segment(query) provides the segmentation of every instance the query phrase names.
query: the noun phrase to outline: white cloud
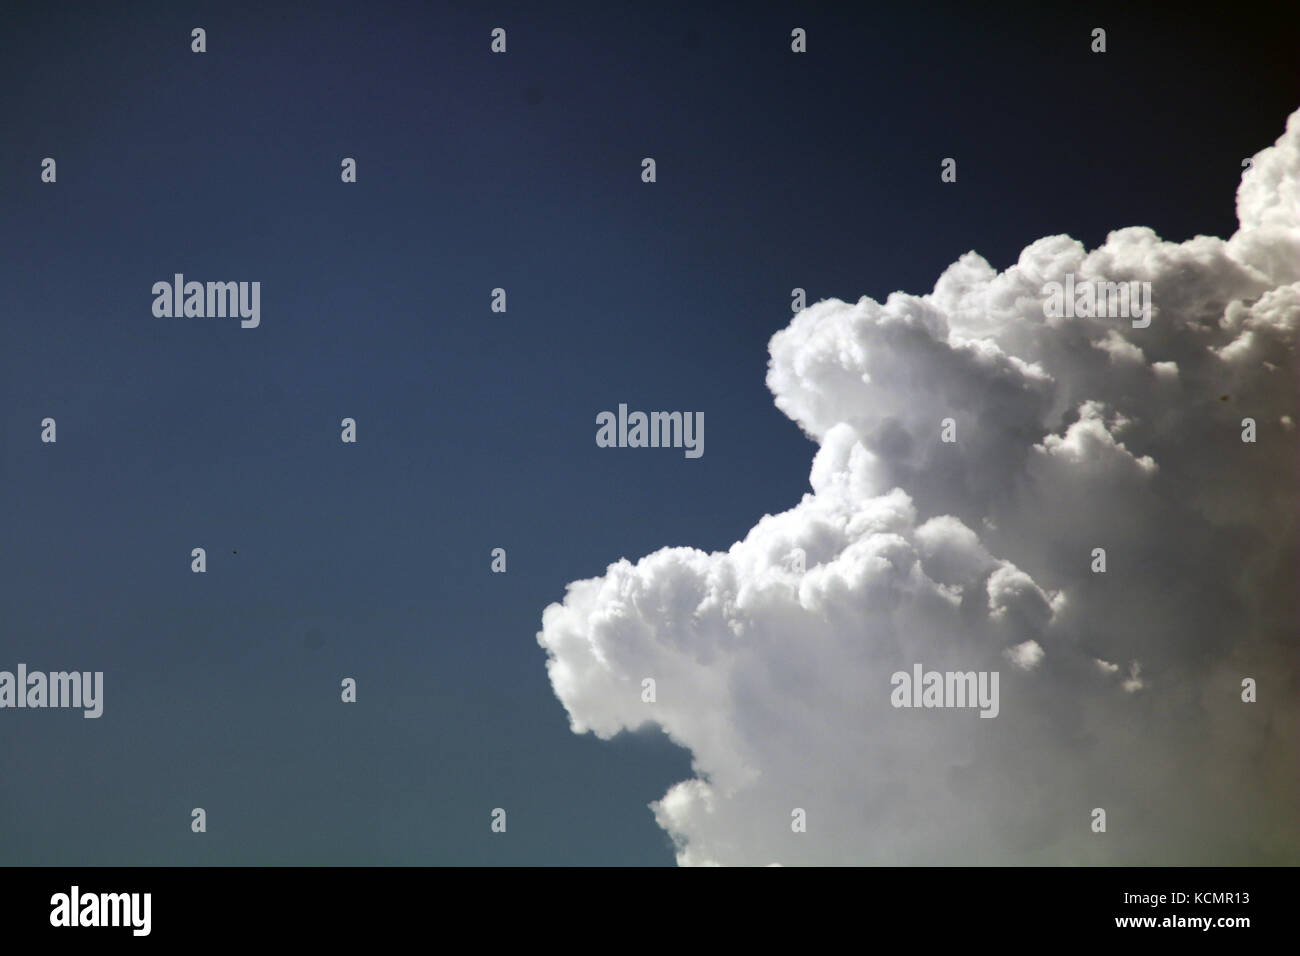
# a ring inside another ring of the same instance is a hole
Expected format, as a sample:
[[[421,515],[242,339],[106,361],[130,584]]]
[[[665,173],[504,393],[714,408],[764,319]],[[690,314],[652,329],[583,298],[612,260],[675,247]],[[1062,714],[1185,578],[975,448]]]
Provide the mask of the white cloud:
[[[1036,641],[1030,640],[1008,649],[1005,654],[1014,665],[1023,670],[1031,670],[1039,664],[1043,658],[1044,653],[1040,645]]]
[[[670,547],[570,586],[563,602],[546,608],[539,640],[549,653],[548,672],[575,730],[606,738],[653,720],[693,755],[695,778],[676,785],[652,808],[686,864],[927,863],[1300,863],[1300,679],[1296,655],[1296,342],[1300,319],[1300,111],[1276,145],[1259,153],[1238,190],[1239,231],[1227,241],[1204,236],[1169,244],[1144,227],[1119,229],[1091,253],[1065,235],[1037,240],[1002,274],[971,252],[947,269],[929,295],[814,303],[772,338],[768,382],[778,406],[818,443],[806,496],[787,512],[765,517],[725,554]],[[935,670],[1000,670],[1001,711],[992,721],[967,710],[892,709],[889,675],[918,663]],[[1041,287],[1073,271],[1077,280],[1150,281],[1155,309],[1149,328],[1133,328],[1127,319],[1044,319]],[[1259,681],[1259,703],[1240,702],[1241,678]],[[1106,807],[1109,833],[1090,832],[1091,808]],[[792,808],[807,809],[807,833],[791,833]],[[1242,443],[1240,420],[1258,422],[1258,442]],[[1107,572],[1092,573],[1092,548],[1106,548]],[[956,443],[939,441],[941,420],[956,420]],[[642,678],[656,679],[657,702],[641,702]],[[802,575],[789,562],[795,547],[807,554]]]

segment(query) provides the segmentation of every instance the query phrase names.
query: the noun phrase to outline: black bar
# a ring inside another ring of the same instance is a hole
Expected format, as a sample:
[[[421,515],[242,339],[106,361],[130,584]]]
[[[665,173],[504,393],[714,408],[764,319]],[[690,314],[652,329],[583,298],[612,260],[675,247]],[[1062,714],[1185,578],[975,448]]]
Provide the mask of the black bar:
[[[1228,945],[1245,939],[1281,938],[1290,924],[1297,875],[1294,868],[962,868],[789,868],[781,872],[652,869],[400,868],[30,868],[3,870],[0,915],[6,942],[28,939],[55,944],[160,941],[164,944],[266,942],[337,944],[410,940],[449,944],[465,934],[481,943],[522,934],[537,944],[636,940],[665,943],[681,932],[696,944],[706,939],[771,941],[784,933],[805,941],[839,934],[863,942],[898,935],[928,944],[949,940],[971,944],[1128,937],[1137,945],[1201,938]],[[130,915],[142,929],[144,913],[123,909],[119,926],[51,926],[60,893],[70,897],[74,885],[86,916],[86,895],[106,894],[149,893],[149,933],[136,936]],[[1175,921],[1207,918],[1213,923],[1208,929]],[[1118,925],[1125,919],[1154,920],[1154,925]],[[1216,921],[1243,919],[1248,925],[1225,926]]]

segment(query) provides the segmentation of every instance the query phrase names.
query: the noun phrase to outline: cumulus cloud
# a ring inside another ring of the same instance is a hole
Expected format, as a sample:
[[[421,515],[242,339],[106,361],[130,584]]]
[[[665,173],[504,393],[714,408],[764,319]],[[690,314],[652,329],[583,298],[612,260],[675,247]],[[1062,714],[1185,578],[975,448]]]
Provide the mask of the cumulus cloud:
[[[675,785],[651,808],[685,864],[1300,863],[1300,674],[1297,669],[1296,333],[1300,315],[1300,111],[1274,146],[1259,153],[1237,189],[1238,232],[1171,244],[1143,226],[1118,229],[1095,251],[1064,235],[1036,240],[1002,273],[972,251],[945,270],[930,294],[814,303],[771,339],[767,381],[778,407],[817,443],[807,495],[787,511],[764,517],[724,554],[670,547],[569,586],[564,600],[545,609],[539,639],[573,730],[606,738],[653,721],[693,755],[694,778]],[[918,664],[937,671],[1000,671],[1001,707],[995,720],[962,709],[897,709],[890,704],[890,676]],[[1150,282],[1153,320],[1143,329],[1124,318],[1046,318],[1043,287],[1070,274],[1079,282]],[[1092,808],[1107,809],[1107,833],[1091,832]],[[1244,677],[1258,681],[1258,702],[1242,702]],[[791,832],[794,809],[807,812],[807,832]],[[1256,422],[1257,441],[1242,442],[1243,417]],[[656,680],[656,701],[642,701],[642,679]],[[950,419],[955,441],[940,441],[943,420]],[[1105,549],[1105,572],[1094,572],[1096,548]]]

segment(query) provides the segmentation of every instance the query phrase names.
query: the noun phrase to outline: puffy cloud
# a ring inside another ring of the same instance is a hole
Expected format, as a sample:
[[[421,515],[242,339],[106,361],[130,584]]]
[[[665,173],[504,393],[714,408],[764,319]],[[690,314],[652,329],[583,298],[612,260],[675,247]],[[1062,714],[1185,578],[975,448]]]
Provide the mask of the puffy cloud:
[[[811,304],[771,339],[768,383],[778,407],[817,442],[808,495],[784,513],[764,517],[724,554],[670,547],[569,586],[564,601],[545,608],[540,635],[552,684],[576,731],[609,737],[652,720],[693,755],[694,778],[673,786],[652,811],[676,842],[680,864],[937,863],[1300,863],[1300,672],[1297,668],[1296,344],[1300,310],[1300,111],[1275,146],[1258,153],[1238,188],[1238,231],[1227,241],[1205,236],[1170,244],[1143,226],[1116,230],[1093,252],[1065,235],[1037,240],[1003,273],[970,252],[944,271],[931,294]],[[890,675],[919,663],[927,670],[1000,672],[1000,713],[986,721],[971,710],[894,708]],[[1153,320],[1143,329],[1124,317],[1046,318],[1043,287],[1070,274],[1075,282],[1150,282]],[[1109,833],[1090,832],[1092,807],[1106,808]],[[1258,681],[1258,702],[1240,700],[1244,677]],[[1256,421],[1257,442],[1241,441],[1243,418]],[[791,831],[794,809],[807,812],[807,833]],[[642,679],[656,680],[656,701],[642,701]],[[940,440],[948,418],[956,441]]]

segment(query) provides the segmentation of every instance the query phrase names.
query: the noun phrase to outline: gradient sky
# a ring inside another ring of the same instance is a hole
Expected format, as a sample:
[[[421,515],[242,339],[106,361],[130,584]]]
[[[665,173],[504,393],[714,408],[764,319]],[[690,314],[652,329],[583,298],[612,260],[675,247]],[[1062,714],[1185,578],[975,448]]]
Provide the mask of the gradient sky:
[[[0,668],[104,670],[104,717],[57,711],[0,711],[0,864],[672,864],[672,846],[645,806],[689,773],[689,756],[655,731],[604,742],[571,734],[536,640],[542,610],[571,582],[671,543],[724,550],[765,513],[789,508],[807,488],[811,444],[775,406],[764,382],[769,337],[789,322],[791,288],[817,298],[928,292],[944,267],[972,248],[1003,269],[1036,237],[1067,232],[1092,248],[1120,225],[1147,224],[1168,240],[1231,234],[1241,159],[1274,141],[1298,101],[1295,23],[1236,10],[1221,22],[1112,9],[971,11],[910,5],[843,16],[821,5],[769,4],[736,16],[675,4],[493,4],[153,4],[14,5],[0,34],[0,384]],[[618,406],[705,411],[705,455],[596,448],[594,415]],[[262,326],[245,331],[233,320],[153,317],[151,286],[177,272],[196,280],[262,282]],[[1106,26],[1110,52],[1089,54],[1088,32]],[[958,184],[939,183],[940,159],[958,158]],[[791,27],[808,30],[808,55],[789,53]],[[508,29],[509,53],[488,52],[492,27]],[[358,679],[358,703],[339,703],[341,677]],[[488,831],[492,807],[510,813],[505,837]],[[343,416],[358,420],[358,444],[338,441]],[[208,573],[190,573],[190,548],[207,548]],[[359,182],[339,182],[342,157],[357,158]],[[208,833],[190,833],[190,808],[207,809]],[[58,444],[39,442],[43,417],[58,420]],[[494,547],[508,549],[508,573],[489,573]],[[44,156],[58,160],[58,183],[39,182]],[[207,54],[189,51],[193,26],[207,29]],[[640,182],[643,156],[657,159],[658,183]],[[508,313],[488,309],[496,286],[508,291]]]

